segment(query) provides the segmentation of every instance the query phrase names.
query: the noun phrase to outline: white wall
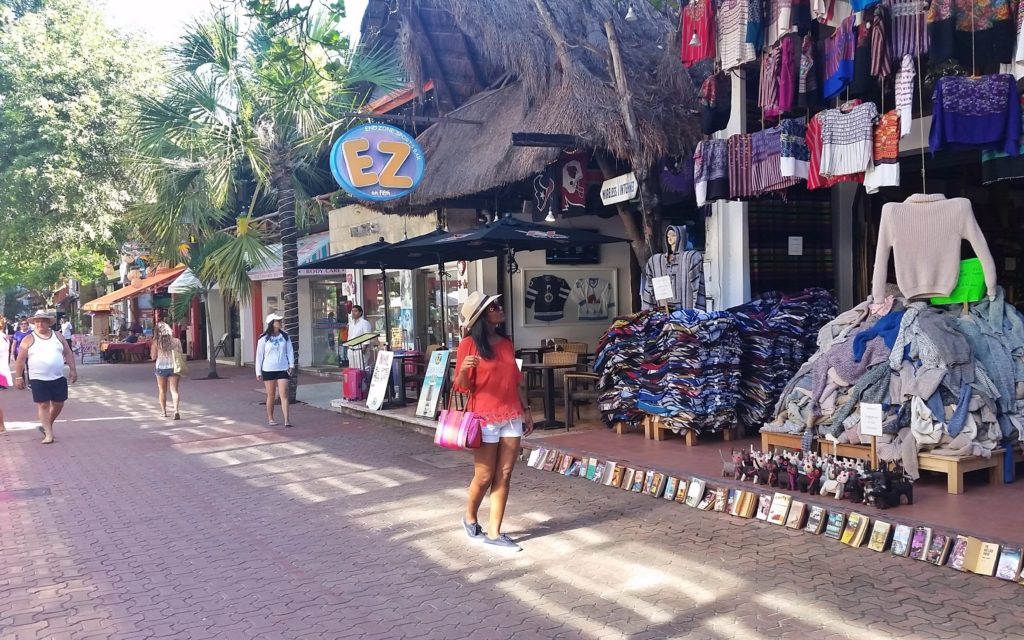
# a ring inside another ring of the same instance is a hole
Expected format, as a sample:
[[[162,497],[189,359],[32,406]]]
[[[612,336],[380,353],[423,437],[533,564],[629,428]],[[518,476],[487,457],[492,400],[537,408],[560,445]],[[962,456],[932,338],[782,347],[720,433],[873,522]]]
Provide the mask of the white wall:
[[[242,364],[250,364],[254,362],[255,358],[255,353],[253,330],[253,308],[251,303],[239,304],[240,322],[240,328],[242,359]]]
[[[298,281],[298,319],[300,330],[300,339],[298,359],[299,366],[310,366],[312,362],[312,342],[311,338],[312,328],[312,309],[310,279],[301,277]]]

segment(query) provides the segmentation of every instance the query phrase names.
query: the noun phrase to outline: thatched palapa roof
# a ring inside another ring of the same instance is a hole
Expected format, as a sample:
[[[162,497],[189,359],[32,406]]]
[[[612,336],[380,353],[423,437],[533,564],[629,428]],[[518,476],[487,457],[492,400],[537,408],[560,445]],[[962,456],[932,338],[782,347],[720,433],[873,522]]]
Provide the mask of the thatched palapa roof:
[[[603,23],[611,18],[617,34],[637,122],[639,149],[635,166],[646,169],[665,156],[689,153],[700,137],[694,88],[679,60],[673,21],[644,2],[634,2],[637,21],[625,22],[614,0],[371,0],[363,24],[364,37],[374,45],[394,41],[416,86],[432,79],[439,107],[450,117],[433,125],[417,138],[426,152],[427,175],[412,197],[412,204],[425,204],[470,195],[520,181],[538,173],[559,156],[559,148],[511,147],[512,132],[575,135],[588,147],[627,162],[634,158],[610,67],[610,51]],[[559,37],[567,44],[563,52],[555,44]]]

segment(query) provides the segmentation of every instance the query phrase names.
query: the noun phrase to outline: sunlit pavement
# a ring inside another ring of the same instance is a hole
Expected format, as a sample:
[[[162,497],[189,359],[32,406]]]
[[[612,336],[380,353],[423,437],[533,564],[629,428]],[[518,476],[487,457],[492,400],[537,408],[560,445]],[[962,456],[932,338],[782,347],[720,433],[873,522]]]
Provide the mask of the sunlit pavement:
[[[86,367],[57,429],[55,446],[38,445],[29,394],[4,391],[0,398],[9,420],[21,428],[0,436],[0,639],[160,638],[742,638],[855,638],[1023,638],[1024,587],[880,554],[754,521],[742,521],[522,467],[516,470],[506,529],[525,549],[514,557],[496,554],[466,539],[459,523],[470,470],[466,455],[435,450],[427,437],[400,428],[379,426],[304,406],[295,409],[295,429],[268,428],[251,373],[228,368],[228,381],[187,381],[181,422],[159,419],[150,365],[104,365]]]

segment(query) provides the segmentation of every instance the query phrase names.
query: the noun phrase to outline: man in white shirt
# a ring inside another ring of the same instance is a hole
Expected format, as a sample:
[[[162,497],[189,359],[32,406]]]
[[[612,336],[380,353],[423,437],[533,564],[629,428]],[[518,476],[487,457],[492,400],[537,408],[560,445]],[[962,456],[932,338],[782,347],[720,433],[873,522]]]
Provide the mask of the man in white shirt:
[[[359,305],[353,305],[350,314],[350,320],[348,326],[348,340],[373,332],[372,326],[365,318],[363,314],[363,308]],[[371,346],[367,343],[362,346],[349,349],[349,366],[353,368],[365,369],[365,362],[364,357],[366,350]]]
[[[66,341],[70,344],[73,336],[73,328],[72,324],[69,319],[70,318],[65,317],[63,322],[61,326],[61,332]]]

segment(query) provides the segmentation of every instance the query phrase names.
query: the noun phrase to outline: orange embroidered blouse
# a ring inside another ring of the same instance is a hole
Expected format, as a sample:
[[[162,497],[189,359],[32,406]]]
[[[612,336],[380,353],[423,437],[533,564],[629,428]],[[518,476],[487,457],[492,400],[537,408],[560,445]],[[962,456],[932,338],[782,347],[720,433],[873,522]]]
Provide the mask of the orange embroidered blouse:
[[[523,408],[518,391],[522,380],[522,375],[516,364],[513,342],[507,338],[494,345],[494,358],[490,359],[481,358],[479,365],[469,374],[470,388],[464,389],[457,387],[457,391],[470,394],[470,400],[467,409],[476,413],[487,422],[495,422],[523,417]],[[465,358],[470,355],[480,355],[476,345],[471,337],[466,337],[460,343],[457,354],[456,375],[461,371]]]

